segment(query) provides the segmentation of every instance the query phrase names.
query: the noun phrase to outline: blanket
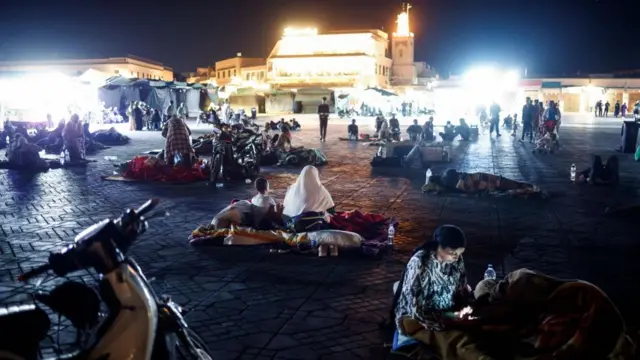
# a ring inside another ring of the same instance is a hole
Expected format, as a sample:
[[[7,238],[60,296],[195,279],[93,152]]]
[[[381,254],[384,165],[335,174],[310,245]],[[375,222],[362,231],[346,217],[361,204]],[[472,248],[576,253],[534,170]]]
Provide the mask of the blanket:
[[[635,347],[626,334],[624,322],[615,306],[602,290],[591,284],[582,281],[557,279],[528,270],[522,269],[511,273],[498,284],[491,280],[482,281],[477,287],[486,286],[486,281],[494,284],[483,291],[476,288],[477,301],[473,306],[472,319],[452,321],[444,331],[428,331],[410,317],[402,321],[407,334],[423,345],[397,350],[413,358],[440,359],[495,359],[502,358],[535,360],[550,359],[632,359]]]
[[[341,233],[350,233],[362,240],[357,241],[357,247],[352,242],[348,245],[337,238],[335,244],[343,248],[357,248],[357,251],[367,256],[376,256],[387,247],[387,236],[388,226],[392,224],[397,227],[398,222],[394,219],[390,220],[379,214],[363,213],[357,210],[345,212],[339,212],[331,217],[328,230],[335,230],[337,235]],[[260,245],[281,243],[291,247],[304,248],[319,245],[313,242],[315,236],[311,236],[307,233],[294,234],[279,230],[255,230],[243,224],[234,224],[228,229],[219,229],[212,225],[206,225],[196,228],[188,238],[191,245],[233,245],[223,239],[234,234],[238,236],[247,237],[258,239],[253,243],[244,241],[241,245]],[[261,241],[265,237],[269,237],[269,241]]]
[[[179,182],[189,182],[205,180],[209,178],[206,167],[204,167],[201,161],[197,161],[191,168],[187,168],[180,166],[171,166],[166,164],[157,158],[148,156],[135,156],[132,160],[116,166],[119,170],[122,177],[141,181]]]

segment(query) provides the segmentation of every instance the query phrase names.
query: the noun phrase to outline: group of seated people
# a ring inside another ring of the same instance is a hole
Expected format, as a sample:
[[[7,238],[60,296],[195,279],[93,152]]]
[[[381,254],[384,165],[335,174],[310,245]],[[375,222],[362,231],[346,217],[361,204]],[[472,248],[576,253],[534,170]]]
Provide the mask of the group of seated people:
[[[294,118],[286,122],[284,118],[281,118],[279,122],[270,121],[269,123],[265,125],[265,130],[280,131],[284,131],[284,129],[286,129],[290,131],[298,131],[302,128],[301,127],[300,123]],[[268,127],[269,129],[266,128]]]
[[[430,117],[421,127],[416,119],[414,119],[412,125],[409,126],[406,131],[412,143],[427,142],[435,141],[434,130],[434,117]],[[465,119],[461,118],[458,126],[452,125],[451,121],[447,121],[443,132],[438,133],[444,141],[452,141],[459,135],[463,141],[468,141],[472,134],[471,127],[467,124]],[[392,139],[394,134],[399,134],[400,130],[399,122],[394,116],[387,121],[384,117],[378,116],[376,119],[376,137],[379,139]],[[359,129],[354,118],[347,129],[348,139],[353,140],[359,139]]]
[[[19,126],[15,128],[7,121],[3,131],[3,138],[9,138],[6,156],[11,168],[48,168],[47,162],[41,159],[40,152],[48,149],[52,147],[56,147],[58,153],[64,151],[65,161],[74,162],[84,160],[85,132],[88,132],[88,123],[85,127],[79,120],[79,115],[73,114],[68,122],[61,121],[56,129],[48,132],[44,129],[39,129],[35,135],[31,136],[26,132],[26,128]]]
[[[429,358],[452,359],[574,359],[633,359],[634,345],[626,334],[624,321],[613,302],[596,286],[583,281],[558,279],[530,270],[522,269],[506,274],[503,280],[486,279],[478,283],[474,291],[469,285],[463,257],[467,241],[464,232],[455,225],[443,225],[435,229],[432,236],[414,251],[399,282],[393,285],[394,296],[391,316],[395,330],[393,350],[415,359]]]
[[[243,215],[238,223],[234,223],[231,219],[222,216],[228,209],[223,210],[213,219],[212,224],[217,228],[228,228],[232,225],[238,225],[249,226],[258,230],[286,229],[297,233],[321,230],[326,229],[330,216],[335,213],[335,205],[329,192],[321,183],[318,170],[315,166],[307,165],[301,172],[294,184],[289,187],[281,204],[275,198],[269,194],[270,189],[268,181],[262,177],[255,180],[255,187],[257,194],[250,200],[235,201],[227,208],[243,208]]]

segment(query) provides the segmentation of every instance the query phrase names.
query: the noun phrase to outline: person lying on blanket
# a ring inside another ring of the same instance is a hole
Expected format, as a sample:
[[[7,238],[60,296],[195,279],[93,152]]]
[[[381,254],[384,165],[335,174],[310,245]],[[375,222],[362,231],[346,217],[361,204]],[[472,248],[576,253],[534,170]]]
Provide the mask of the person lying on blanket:
[[[330,214],[335,213],[335,205],[330,194],[320,181],[318,169],[314,166],[308,165],[303,168],[295,183],[288,188],[283,203],[284,208],[283,213],[288,219],[288,224],[291,229],[297,232],[303,232],[322,229],[330,220]]]
[[[466,245],[466,236],[461,229],[453,225],[442,225],[434,231],[432,240],[426,242],[415,250],[406,267],[400,282],[394,285],[393,315],[397,331],[394,341],[394,350],[417,344],[414,335],[423,330],[421,341],[436,345],[440,338],[451,336],[462,319],[460,310],[471,302],[471,289],[468,285],[466,272],[462,255]],[[444,348],[438,350],[442,359],[455,359],[457,355]],[[474,357],[477,353],[470,349],[469,354]]]
[[[504,336],[516,342],[527,342],[529,349],[520,348],[521,352],[526,351],[536,355],[534,359],[550,355],[554,358],[573,359],[626,359],[626,354],[633,346],[629,339],[625,334],[625,324],[615,305],[601,289],[589,283],[577,280],[564,280],[551,277],[526,269],[521,269],[510,273],[501,281],[483,280],[475,288],[476,301],[471,316],[477,318],[478,322],[492,325],[482,325],[483,333],[492,332],[494,336]]]
[[[448,169],[443,176],[432,175],[423,187],[423,191],[443,191],[447,190],[452,191],[460,191],[468,193],[474,193],[486,191],[513,191],[517,193],[528,193],[539,192],[539,189],[534,185],[527,183],[517,181],[497,175],[485,173],[469,173],[459,172],[454,169]]]

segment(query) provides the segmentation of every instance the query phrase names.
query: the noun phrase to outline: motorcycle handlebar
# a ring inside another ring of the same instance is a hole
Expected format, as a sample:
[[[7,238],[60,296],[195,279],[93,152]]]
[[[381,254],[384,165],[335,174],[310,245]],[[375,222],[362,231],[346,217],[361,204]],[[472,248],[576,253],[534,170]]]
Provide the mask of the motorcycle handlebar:
[[[48,263],[32,269],[18,276],[18,281],[25,281],[42,274],[53,269],[55,273],[60,270],[66,273],[72,269],[64,269],[66,261],[65,258],[70,255],[75,254],[75,252],[67,251],[63,253],[51,253],[48,260]],[[150,199],[137,209],[124,214],[116,223],[124,230],[134,224],[142,220],[144,216],[150,212],[159,204],[160,200],[158,199]],[[125,224],[121,221],[126,219]],[[137,236],[138,231],[136,231]]]

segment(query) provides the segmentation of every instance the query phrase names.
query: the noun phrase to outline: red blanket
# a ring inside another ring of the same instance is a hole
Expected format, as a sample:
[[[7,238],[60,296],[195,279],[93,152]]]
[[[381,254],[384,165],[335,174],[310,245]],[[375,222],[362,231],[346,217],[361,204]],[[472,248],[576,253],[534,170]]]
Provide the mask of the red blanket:
[[[133,179],[149,181],[176,182],[191,182],[205,180],[209,177],[201,168],[201,161],[196,162],[191,168],[187,168],[179,166],[161,165],[155,164],[150,166],[145,163],[149,157],[145,156],[137,156],[128,163],[128,167],[122,175],[123,177]]]
[[[339,212],[332,216],[330,222],[331,227],[334,229],[352,232],[359,234],[366,240],[375,240],[381,238],[386,238],[387,227],[387,219],[381,214],[363,213],[358,210],[352,210],[354,211]]]

